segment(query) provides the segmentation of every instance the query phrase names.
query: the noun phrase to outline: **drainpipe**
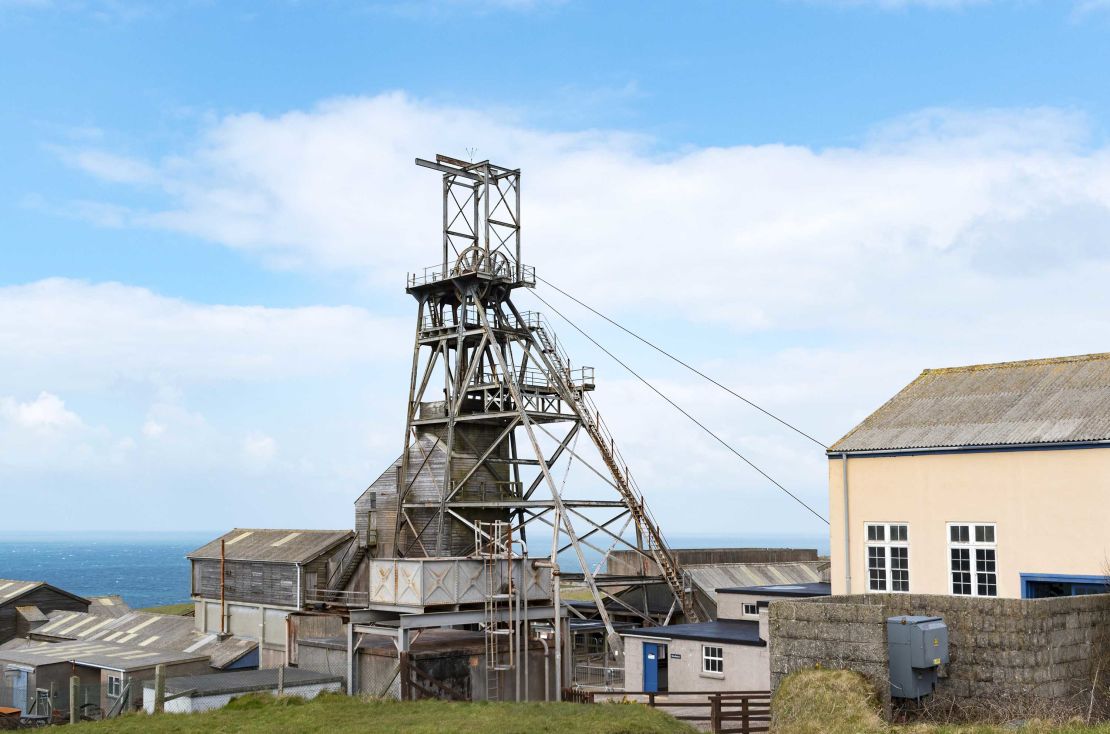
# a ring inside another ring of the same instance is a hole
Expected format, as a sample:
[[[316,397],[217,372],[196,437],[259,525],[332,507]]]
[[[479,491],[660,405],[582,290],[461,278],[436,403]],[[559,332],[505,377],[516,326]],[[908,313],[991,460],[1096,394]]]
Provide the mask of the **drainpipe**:
[[[557,562],[550,560],[537,560],[532,563],[537,567],[546,567],[552,569],[553,599],[555,612],[553,621],[554,637],[555,679],[556,700],[561,700],[562,682],[562,655],[561,632],[562,624],[560,586],[560,574]],[[553,548],[557,548],[557,545],[553,544]],[[551,558],[555,558],[554,551]],[[559,537],[556,532],[555,537]]]
[[[544,671],[544,701],[550,701],[550,679],[549,660],[550,650],[545,636],[541,634],[538,638],[542,645],[544,652],[543,657],[544,661],[543,665]]]
[[[850,529],[849,506],[848,459],[847,452],[841,452],[842,466],[843,510],[844,557],[845,569],[845,594],[852,594],[851,573],[851,558],[850,554],[851,548]]]

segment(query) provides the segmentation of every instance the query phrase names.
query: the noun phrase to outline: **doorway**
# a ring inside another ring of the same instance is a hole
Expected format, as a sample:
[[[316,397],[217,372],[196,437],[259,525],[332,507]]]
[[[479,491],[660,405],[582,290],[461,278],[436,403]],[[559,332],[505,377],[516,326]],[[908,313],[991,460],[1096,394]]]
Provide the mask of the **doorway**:
[[[643,690],[647,692],[666,692],[668,688],[668,646],[664,644],[643,642]]]

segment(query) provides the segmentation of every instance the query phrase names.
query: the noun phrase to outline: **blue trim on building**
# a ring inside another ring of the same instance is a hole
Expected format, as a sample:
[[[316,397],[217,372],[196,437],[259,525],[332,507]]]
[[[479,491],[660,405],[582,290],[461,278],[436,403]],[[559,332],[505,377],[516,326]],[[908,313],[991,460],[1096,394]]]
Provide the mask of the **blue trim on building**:
[[[1071,595],[1077,595],[1078,587],[1088,587],[1087,593],[1101,593],[1110,592],[1110,577],[1098,575],[1076,575],[1032,573],[1020,573],[1022,595],[1023,599],[1035,598],[1032,593],[1031,583],[1071,584]],[[1093,586],[1099,587],[1096,591],[1088,588]]]

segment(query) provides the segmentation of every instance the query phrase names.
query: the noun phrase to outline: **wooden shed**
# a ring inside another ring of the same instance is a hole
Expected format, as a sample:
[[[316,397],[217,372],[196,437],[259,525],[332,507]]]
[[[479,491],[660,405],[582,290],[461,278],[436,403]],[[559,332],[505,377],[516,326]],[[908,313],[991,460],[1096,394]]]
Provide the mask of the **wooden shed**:
[[[42,581],[27,581],[0,579],[0,644],[16,637],[26,634],[28,626],[36,615],[32,607],[43,614],[58,610],[86,612],[91,604],[89,600],[58,588]]]

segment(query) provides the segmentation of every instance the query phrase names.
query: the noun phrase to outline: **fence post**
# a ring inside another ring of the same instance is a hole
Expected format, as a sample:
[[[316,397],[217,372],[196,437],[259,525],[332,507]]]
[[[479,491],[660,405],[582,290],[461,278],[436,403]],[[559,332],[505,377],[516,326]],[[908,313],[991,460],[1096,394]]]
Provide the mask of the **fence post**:
[[[165,705],[165,664],[160,664],[155,667],[154,690],[154,703],[153,705],[154,713],[163,713]]]
[[[284,673],[285,669],[283,665],[277,669],[277,696],[284,696]]]
[[[741,701],[742,729],[745,734],[750,731],[750,720],[749,699],[745,696]]]
[[[711,709],[710,716],[710,730],[715,734],[719,734],[721,731],[721,698],[720,694],[716,694],[709,697]]]
[[[655,692],[648,692],[648,705],[651,707],[655,707]]]
[[[78,701],[80,680],[78,676],[71,676],[69,682],[69,720],[71,724],[75,724],[79,723],[79,705]]]

